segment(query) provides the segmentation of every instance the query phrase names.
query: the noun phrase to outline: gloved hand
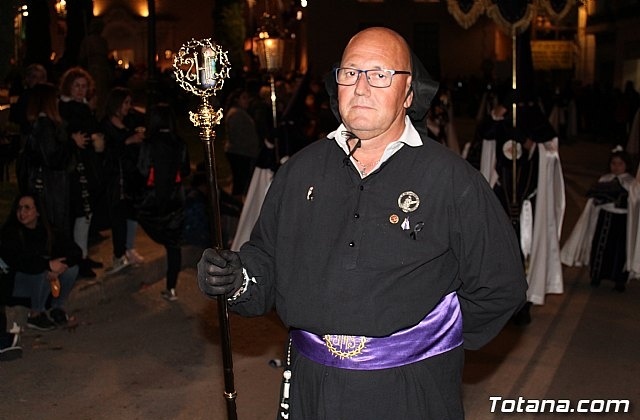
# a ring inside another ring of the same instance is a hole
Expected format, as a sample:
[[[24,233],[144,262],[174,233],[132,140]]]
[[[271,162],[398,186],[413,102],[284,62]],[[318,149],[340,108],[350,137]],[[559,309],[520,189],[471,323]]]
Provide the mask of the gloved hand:
[[[236,252],[228,250],[218,250],[210,248],[204,251],[200,260],[197,265],[198,274],[197,277],[200,290],[206,295],[211,297],[221,295],[231,296],[236,291],[241,288],[244,280],[241,260]]]

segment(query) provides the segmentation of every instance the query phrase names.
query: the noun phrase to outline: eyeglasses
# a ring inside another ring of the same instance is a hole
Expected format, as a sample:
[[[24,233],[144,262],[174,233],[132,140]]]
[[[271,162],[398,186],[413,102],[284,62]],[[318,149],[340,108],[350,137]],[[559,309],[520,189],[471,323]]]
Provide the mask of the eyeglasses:
[[[367,81],[371,87],[380,88],[386,88],[390,86],[394,75],[397,74],[412,74],[408,71],[402,71],[382,69],[377,69],[363,70],[344,67],[346,68],[335,68],[335,75],[336,81],[339,85],[348,86],[355,85],[358,81],[361,73],[364,73]]]

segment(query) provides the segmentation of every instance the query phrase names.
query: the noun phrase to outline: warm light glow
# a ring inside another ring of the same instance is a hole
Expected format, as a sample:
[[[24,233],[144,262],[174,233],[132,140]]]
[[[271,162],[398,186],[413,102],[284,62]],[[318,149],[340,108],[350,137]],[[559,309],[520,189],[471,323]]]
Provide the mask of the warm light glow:
[[[149,14],[147,0],[129,0],[130,7],[134,13],[140,16],[144,17],[148,17]],[[99,16],[105,13],[109,7],[110,3],[110,0],[93,0],[93,13],[95,16]]]
[[[133,6],[135,8],[135,12],[139,15],[143,17],[148,17],[149,15],[148,6],[146,2],[139,2],[138,4]]]
[[[55,9],[57,14],[61,17],[65,17],[66,15],[66,0],[60,0],[55,3]]]
[[[95,16],[99,16],[103,14],[106,9],[105,0],[94,0],[93,5],[93,13]]]
[[[127,69],[130,67],[130,63],[134,61],[134,52],[130,48],[125,50],[113,50],[110,55],[115,59],[118,67],[121,68]]]

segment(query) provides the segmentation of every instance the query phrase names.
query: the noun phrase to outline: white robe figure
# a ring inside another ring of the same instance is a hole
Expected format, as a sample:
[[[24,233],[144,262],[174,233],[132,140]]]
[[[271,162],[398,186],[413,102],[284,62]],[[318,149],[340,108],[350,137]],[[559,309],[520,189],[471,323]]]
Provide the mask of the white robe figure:
[[[523,207],[520,217],[520,228],[521,248],[524,256],[528,257],[527,278],[529,286],[527,293],[528,302],[538,305],[544,304],[546,294],[563,294],[563,281],[559,242],[564,217],[565,205],[565,192],[563,175],[558,150],[558,139],[555,138],[545,143],[537,144],[539,158],[537,188],[534,210],[530,200],[524,200]],[[495,154],[496,142],[491,140],[483,140],[480,170],[492,187],[497,183],[498,174],[495,169]]]
[[[597,224],[599,213],[603,207],[612,205],[611,203],[596,205],[594,198],[589,198],[570,235],[564,244],[561,251],[561,262],[568,266],[582,267],[590,265],[591,247]],[[628,191],[627,223],[626,236],[626,259],[625,268],[629,273],[629,279],[640,278],[640,170],[634,179],[630,174],[624,174],[618,177],[622,186]],[[601,176],[598,182],[605,182],[612,181],[616,175],[610,174]]]

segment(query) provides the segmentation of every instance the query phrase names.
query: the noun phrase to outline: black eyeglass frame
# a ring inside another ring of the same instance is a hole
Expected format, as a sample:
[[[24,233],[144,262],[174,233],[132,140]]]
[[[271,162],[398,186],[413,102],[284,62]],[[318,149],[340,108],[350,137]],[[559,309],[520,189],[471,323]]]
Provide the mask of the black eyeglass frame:
[[[334,69],[334,73],[335,79],[337,84],[341,86],[353,86],[357,84],[359,80],[361,74],[364,73],[367,82],[370,87],[377,88],[387,88],[391,86],[393,79],[394,74],[405,74],[409,75],[413,74],[409,71],[396,70],[386,69],[370,69],[364,70],[348,67],[338,67]],[[385,86],[376,86],[372,85],[368,73],[369,71],[379,72],[381,71],[390,73],[389,84]],[[358,73],[353,83],[349,84],[341,83],[338,79],[338,72],[341,70],[350,70],[355,71]]]

